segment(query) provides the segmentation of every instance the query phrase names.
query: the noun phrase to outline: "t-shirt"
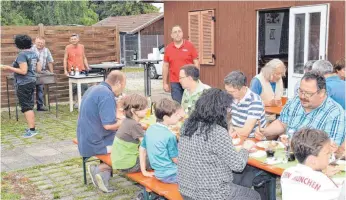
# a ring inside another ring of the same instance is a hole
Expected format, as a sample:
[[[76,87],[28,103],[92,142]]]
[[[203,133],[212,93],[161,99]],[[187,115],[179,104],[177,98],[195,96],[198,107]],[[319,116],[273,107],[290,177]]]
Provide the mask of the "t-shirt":
[[[334,75],[327,78],[326,79],[326,84],[328,96],[329,96],[343,107],[344,111],[345,109],[345,81],[341,80],[338,75]]]
[[[255,93],[259,95],[261,95],[262,91],[262,86],[259,79],[255,77],[254,77],[251,82],[250,85],[250,89]],[[276,82],[270,82],[271,88],[272,86],[273,91],[275,91],[276,87]]]
[[[127,118],[123,120],[123,122],[118,130],[113,143],[111,156],[112,164],[113,169],[128,169],[133,167],[136,163],[136,161],[139,155],[139,145],[140,141],[139,138],[144,137],[144,131],[140,123],[131,118]]]
[[[281,177],[282,197],[283,200],[298,200],[302,199],[321,200],[333,200],[338,199],[341,192],[341,186],[337,186],[334,181],[321,172],[320,171],[316,171],[309,167],[301,164],[297,164],[296,166],[286,169],[283,173]]]
[[[66,47],[67,55],[68,53],[67,64],[67,70],[70,72],[72,66],[73,66],[75,71],[78,66],[79,71],[81,71],[85,70],[84,59],[84,45],[80,44],[76,45],[78,46],[73,45],[69,45]]]
[[[240,127],[240,128],[244,127],[245,123],[248,119],[255,119],[260,120],[261,125],[262,129],[265,126],[266,122],[264,107],[264,105],[259,95],[253,92],[249,89],[247,89],[247,91],[244,97],[238,103],[234,100],[233,100],[231,112],[232,120],[232,125],[236,127]],[[254,134],[255,130],[258,126],[257,121],[249,136],[250,137],[254,137]]]
[[[187,89],[185,89],[182,98],[181,105],[185,112],[186,113],[190,115],[194,109],[195,107],[196,102],[202,94],[204,90],[208,89],[211,87],[207,85],[202,83],[201,81],[198,81],[198,84],[195,91],[194,91],[191,95]]]
[[[154,173],[155,177],[161,180],[177,173],[177,166],[172,160],[172,158],[177,158],[178,156],[177,139],[174,133],[169,130],[168,127],[159,123],[150,126],[147,130],[141,144],[141,147],[145,148],[150,162],[151,167],[154,169]]]
[[[36,76],[34,70],[36,67],[37,63],[39,60],[38,56],[34,51],[28,50],[24,50],[20,52],[19,53],[17,57],[13,63],[12,66],[16,68],[20,68],[19,64],[23,63],[27,63],[28,68],[27,70],[27,74],[23,75],[22,74],[14,73],[14,77],[17,85],[24,85],[36,81]]]
[[[111,86],[105,82],[103,82],[98,85],[93,86],[87,90],[83,96],[81,103],[80,110],[77,123],[77,128],[78,148],[81,156],[85,157],[89,157],[100,154],[107,154],[106,146],[111,145],[114,139],[115,131],[107,130],[102,126],[107,125],[111,125],[116,123],[116,105],[115,96],[111,89]]]
[[[187,64],[193,64],[193,60],[198,58],[198,54],[197,51],[191,42],[187,40],[184,40],[182,45],[178,48],[174,45],[174,42],[171,43],[166,47],[164,57],[164,62],[169,63],[169,74],[170,82],[179,83],[179,76],[180,68]]]

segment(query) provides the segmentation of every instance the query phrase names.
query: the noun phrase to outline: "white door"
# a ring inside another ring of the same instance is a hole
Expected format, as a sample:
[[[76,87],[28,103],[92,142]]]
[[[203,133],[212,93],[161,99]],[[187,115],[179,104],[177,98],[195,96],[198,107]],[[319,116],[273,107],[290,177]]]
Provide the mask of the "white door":
[[[318,5],[295,7],[290,8],[289,29],[289,42],[288,65],[288,97],[293,99],[294,95],[294,87],[297,82],[301,79],[304,73],[304,64],[309,60],[314,60],[327,59],[328,36],[329,8],[329,4],[322,4]]]

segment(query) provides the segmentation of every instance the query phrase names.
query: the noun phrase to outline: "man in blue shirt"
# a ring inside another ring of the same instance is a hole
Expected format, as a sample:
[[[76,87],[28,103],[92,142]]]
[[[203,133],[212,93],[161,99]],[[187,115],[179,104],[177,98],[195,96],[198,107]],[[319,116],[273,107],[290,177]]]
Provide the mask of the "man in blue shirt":
[[[321,60],[317,61],[313,64],[312,69],[320,73],[325,77],[328,96],[329,96],[343,107],[344,111],[345,109],[345,81],[341,80],[339,76],[333,72],[333,66],[329,61],[325,60]]]
[[[329,134],[329,136],[336,144],[340,145],[344,141],[345,135],[345,113],[341,106],[326,94],[326,82],[324,77],[316,72],[312,71],[305,74],[302,79],[298,92],[298,96],[288,102],[284,107],[280,115],[280,117],[268,126],[260,131],[257,128],[255,135],[256,139],[262,139],[264,135],[268,138],[274,138],[286,132],[293,133],[302,128],[310,128],[322,130]]]
[[[98,85],[92,87],[87,90],[82,99],[77,125],[78,148],[82,157],[88,157],[110,153],[116,130],[120,127],[122,120],[116,118],[116,102],[115,97],[120,96],[126,85],[126,77],[121,71],[113,71],[108,75],[106,80]],[[98,188],[105,192],[112,192],[108,187],[108,181],[110,177],[112,168],[104,163],[99,164],[101,165],[88,165],[88,171],[94,185],[100,187]]]

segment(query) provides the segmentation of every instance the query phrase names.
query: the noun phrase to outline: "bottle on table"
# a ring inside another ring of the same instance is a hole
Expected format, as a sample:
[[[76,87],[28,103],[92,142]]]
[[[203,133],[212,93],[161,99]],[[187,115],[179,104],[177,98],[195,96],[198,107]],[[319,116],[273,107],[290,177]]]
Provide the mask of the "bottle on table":
[[[77,76],[81,75],[80,74],[78,66],[76,66],[75,75]]]
[[[71,68],[70,75],[73,76],[75,75],[75,71],[73,66],[71,66]]]

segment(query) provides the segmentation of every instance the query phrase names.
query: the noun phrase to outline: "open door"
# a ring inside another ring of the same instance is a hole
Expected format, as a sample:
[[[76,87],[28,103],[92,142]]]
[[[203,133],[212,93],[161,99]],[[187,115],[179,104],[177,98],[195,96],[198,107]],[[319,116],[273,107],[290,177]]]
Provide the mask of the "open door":
[[[294,95],[294,87],[297,82],[301,79],[304,73],[304,64],[309,60],[314,60],[327,59],[328,36],[329,18],[329,4],[321,4],[319,5],[304,6],[298,7],[294,7],[290,8],[289,29],[288,70],[288,97],[293,99]]]

